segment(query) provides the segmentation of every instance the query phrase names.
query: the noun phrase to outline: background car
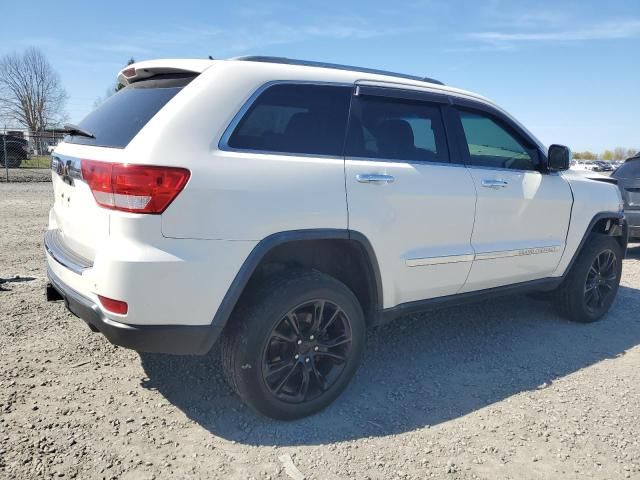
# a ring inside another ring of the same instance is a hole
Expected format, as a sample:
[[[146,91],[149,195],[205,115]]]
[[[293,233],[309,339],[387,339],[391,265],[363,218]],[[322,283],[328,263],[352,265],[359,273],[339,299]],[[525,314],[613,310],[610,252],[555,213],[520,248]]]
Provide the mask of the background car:
[[[635,156],[628,159],[619,167],[615,170],[611,176],[616,179],[623,198],[625,214],[629,225],[629,237],[630,241],[640,242],[640,152]]]
[[[575,170],[587,170],[586,162],[583,160],[578,159],[572,161],[571,168]]]
[[[610,162],[607,161],[597,160],[593,162],[594,166],[593,167],[593,171],[600,172],[606,172],[613,171],[614,169]]]
[[[29,148],[28,141],[25,139],[10,135],[0,134],[0,166],[5,167],[5,162],[9,168],[19,168],[22,162],[29,157]]]

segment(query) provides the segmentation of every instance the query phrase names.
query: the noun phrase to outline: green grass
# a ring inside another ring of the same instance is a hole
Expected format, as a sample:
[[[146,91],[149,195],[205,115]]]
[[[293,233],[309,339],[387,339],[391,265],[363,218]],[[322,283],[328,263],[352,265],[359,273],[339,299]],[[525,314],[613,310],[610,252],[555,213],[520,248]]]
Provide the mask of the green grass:
[[[49,168],[51,160],[49,155],[42,155],[40,156],[33,156],[29,159],[23,159],[21,163],[20,168]]]

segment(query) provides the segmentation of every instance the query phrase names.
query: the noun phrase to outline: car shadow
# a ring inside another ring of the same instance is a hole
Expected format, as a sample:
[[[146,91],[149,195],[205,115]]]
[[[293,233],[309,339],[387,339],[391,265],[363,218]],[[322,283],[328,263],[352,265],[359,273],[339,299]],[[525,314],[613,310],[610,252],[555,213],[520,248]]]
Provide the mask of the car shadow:
[[[636,259],[640,259],[640,243],[630,243],[628,247],[625,258]]]
[[[14,276],[16,277],[8,278],[0,278],[0,284],[9,283],[16,283],[27,282],[35,280],[35,277],[26,277]]]
[[[14,283],[18,283],[27,282],[35,280],[35,277],[26,277],[14,276],[16,277],[8,278],[1,278],[0,276],[0,291],[10,291],[10,289],[3,288],[3,284]]]
[[[347,390],[327,409],[311,417],[291,422],[275,421],[261,416],[244,406],[225,384],[215,349],[205,357],[179,357],[141,353],[142,365],[148,377],[141,382],[143,387],[156,390],[193,420],[217,436],[251,445],[297,445],[320,444],[401,433],[455,419],[522,392],[547,387],[555,380],[606,359],[618,357],[640,343],[640,318],[635,312],[640,311],[640,290],[621,286],[617,298],[610,312],[602,321],[591,324],[570,323],[557,315],[548,303],[524,296],[506,297],[404,318],[370,331],[362,365]]]

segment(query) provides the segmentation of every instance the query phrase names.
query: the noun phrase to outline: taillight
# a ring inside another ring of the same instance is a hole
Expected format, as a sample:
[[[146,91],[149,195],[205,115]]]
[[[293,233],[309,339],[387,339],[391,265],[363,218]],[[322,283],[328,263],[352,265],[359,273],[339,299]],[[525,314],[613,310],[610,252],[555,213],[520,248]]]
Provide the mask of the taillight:
[[[125,315],[128,311],[128,304],[125,302],[108,298],[100,295],[98,295],[99,300],[103,307],[108,311],[113,313]]]
[[[137,213],[158,214],[162,213],[183,189],[190,176],[189,170],[183,168],[112,163],[83,159],[81,164],[83,179],[88,183],[96,201],[100,206],[115,210]]]

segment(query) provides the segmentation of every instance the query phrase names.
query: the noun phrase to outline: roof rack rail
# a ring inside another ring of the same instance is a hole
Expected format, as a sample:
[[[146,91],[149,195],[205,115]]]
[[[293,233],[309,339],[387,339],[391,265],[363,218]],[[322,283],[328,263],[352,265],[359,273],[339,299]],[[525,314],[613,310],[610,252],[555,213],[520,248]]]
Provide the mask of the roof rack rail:
[[[291,59],[283,57],[261,56],[238,56],[230,59],[233,60],[269,63],[287,64],[301,66],[306,66],[344,70],[348,70],[366,73],[384,75],[400,78],[425,82],[440,85],[445,85],[441,81],[428,77],[423,77],[412,75],[398,73],[382,70],[368,68],[314,61]]]

